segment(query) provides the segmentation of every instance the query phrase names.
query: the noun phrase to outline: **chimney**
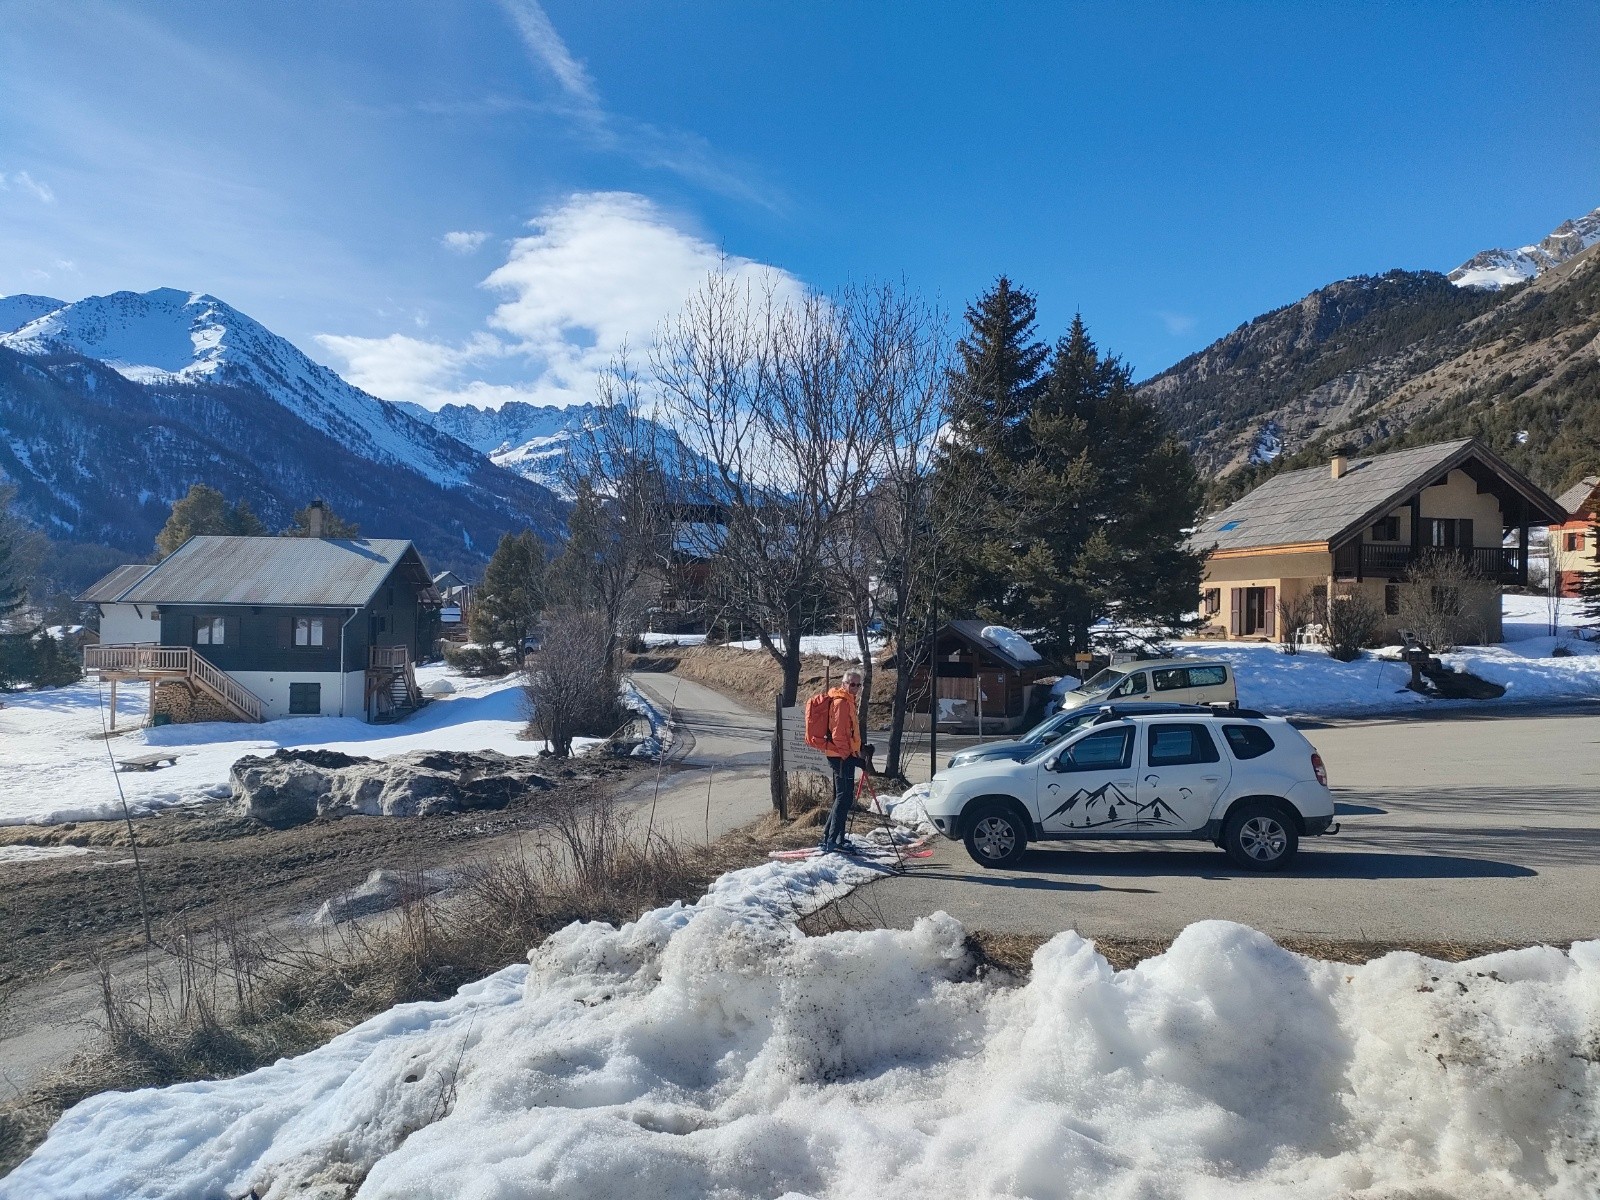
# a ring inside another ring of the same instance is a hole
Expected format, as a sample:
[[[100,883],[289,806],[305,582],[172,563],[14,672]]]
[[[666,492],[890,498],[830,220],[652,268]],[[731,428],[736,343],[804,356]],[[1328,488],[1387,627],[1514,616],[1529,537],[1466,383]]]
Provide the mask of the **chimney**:
[[[1349,451],[1343,447],[1334,451],[1331,461],[1331,477],[1336,480],[1341,478],[1349,471]]]
[[[309,504],[307,514],[308,537],[320,539],[324,536],[324,524],[325,508],[324,501],[320,499],[314,499]]]

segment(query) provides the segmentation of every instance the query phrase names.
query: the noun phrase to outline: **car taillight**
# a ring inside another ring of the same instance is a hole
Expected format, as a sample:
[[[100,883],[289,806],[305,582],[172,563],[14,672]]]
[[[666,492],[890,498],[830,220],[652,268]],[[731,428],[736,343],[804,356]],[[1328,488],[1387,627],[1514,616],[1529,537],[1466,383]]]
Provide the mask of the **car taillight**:
[[[1311,764],[1318,782],[1324,787],[1328,787],[1328,777],[1324,763],[1319,754],[1314,752],[1311,757]]]

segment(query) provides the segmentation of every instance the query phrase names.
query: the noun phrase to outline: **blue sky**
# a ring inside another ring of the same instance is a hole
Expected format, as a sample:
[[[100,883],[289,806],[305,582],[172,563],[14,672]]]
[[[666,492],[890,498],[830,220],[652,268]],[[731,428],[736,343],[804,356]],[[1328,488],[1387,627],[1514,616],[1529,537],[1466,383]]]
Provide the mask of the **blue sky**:
[[[1398,267],[1448,270],[1481,248],[1524,244],[1600,204],[1600,4],[1574,3],[778,4],[549,0],[277,0],[270,4],[0,0],[0,291],[78,296],[167,285],[217,294],[381,396],[422,402],[586,399],[595,371],[625,338],[636,347],[721,253],[773,267],[824,291],[853,280],[903,276],[955,313],[1003,271],[1039,294],[1042,332],[1054,336],[1081,310],[1095,339],[1147,377],[1257,315],[1340,277]]]

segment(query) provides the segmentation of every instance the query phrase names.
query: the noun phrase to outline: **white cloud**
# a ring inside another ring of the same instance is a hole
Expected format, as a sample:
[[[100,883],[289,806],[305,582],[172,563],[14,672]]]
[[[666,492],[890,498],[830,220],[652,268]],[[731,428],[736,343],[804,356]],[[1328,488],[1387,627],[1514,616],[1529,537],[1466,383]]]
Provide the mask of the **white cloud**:
[[[585,66],[573,56],[537,0],[501,0],[502,5],[514,23],[524,44],[536,60],[544,65],[555,77],[568,97],[590,116],[600,117],[601,108],[597,92]]]
[[[1186,336],[1192,333],[1197,327],[1197,319],[1191,315],[1180,313],[1164,311],[1155,313],[1163,323],[1168,334],[1174,336]]]
[[[34,179],[27,170],[8,175],[0,172],[0,190],[18,190],[27,192],[42,203],[52,204],[56,201],[53,190],[44,182]]]
[[[441,243],[445,248],[464,255],[470,254],[478,250],[490,236],[487,231],[451,231],[442,236]]]
[[[351,382],[385,399],[413,401],[433,409],[454,401],[495,408],[511,398],[549,405],[592,401],[598,375],[625,344],[635,347],[641,359],[659,322],[678,311],[689,294],[715,269],[722,265],[795,296],[804,286],[789,273],[742,258],[725,258],[716,246],[679,226],[647,198],[631,193],[581,193],[552,208],[531,222],[532,234],[513,241],[507,261],[484,280],[484,286],[505,297],[486,322],[490,328],[457,345],[395,334],[380,339],[320,334],[318,340]]]

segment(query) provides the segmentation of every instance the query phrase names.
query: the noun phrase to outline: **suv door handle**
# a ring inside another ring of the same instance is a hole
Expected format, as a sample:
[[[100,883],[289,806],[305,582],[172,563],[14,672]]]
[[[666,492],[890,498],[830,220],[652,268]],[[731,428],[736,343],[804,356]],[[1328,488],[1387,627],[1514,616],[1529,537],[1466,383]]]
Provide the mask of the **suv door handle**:
[[[1221,776],[1217,775],[1209,775],[1202,777],[1203,781],[1209,783],[1217,783],[1221,782]]]

